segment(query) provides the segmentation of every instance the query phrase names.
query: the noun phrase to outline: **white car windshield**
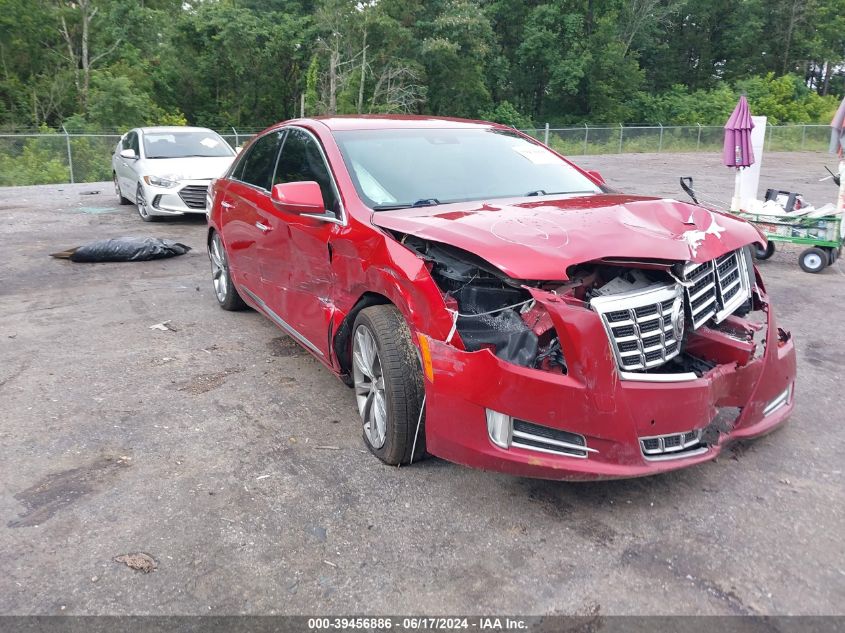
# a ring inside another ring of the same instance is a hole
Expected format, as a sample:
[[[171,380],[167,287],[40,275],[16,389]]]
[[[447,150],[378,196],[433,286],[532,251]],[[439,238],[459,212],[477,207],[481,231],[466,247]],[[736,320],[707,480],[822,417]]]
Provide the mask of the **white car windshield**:
[[[395,129],[338,131],[334,134],[357,191],[367,205],[376,210],[382,210],[496,198],[601,192],[597,185],[551,151],[514,133],[497,129],[474,128],[470,129]]]
[[[143,135],[145,155],[147,159],[198,157],[223,157],[232,156],[234,152],[225,140],[215,133],[210,131],[195,131],[177,132],[169,131],[165,132],[147,132]]]

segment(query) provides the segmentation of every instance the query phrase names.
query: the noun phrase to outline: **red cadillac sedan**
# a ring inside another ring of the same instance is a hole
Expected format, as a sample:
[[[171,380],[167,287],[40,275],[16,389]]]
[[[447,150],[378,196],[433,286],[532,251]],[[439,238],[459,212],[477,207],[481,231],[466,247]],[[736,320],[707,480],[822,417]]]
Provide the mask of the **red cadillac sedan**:
[[[265,315],[355,390],[366,446],[386,464],[407,464],[428,453],[468,466],[548,479],[591,479],[644,476],[713,460],[730,441],[762,435],[781,425],[792,411],[796,361],[791,335],[778,326],[750,249],[766,241],[751,224],[691,203],[611,191],[597,173],[581,170],[551,149],[510,128],[485,122],[408,116],[300,119],[277,124],[257,136],[209,191],[208,246],[216,298],[225,311],[252,307]]]

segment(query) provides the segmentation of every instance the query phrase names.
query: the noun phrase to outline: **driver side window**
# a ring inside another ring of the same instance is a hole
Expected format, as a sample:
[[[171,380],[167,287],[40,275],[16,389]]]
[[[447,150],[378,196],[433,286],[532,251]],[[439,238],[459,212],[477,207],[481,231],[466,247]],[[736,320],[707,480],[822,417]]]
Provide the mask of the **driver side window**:
[[[284,143],[274,177],[273,184],[304,181],[316,181],[320,187],[326,209],[340,219],[341,215],[340,203],[334,188],[332,178],[317,142],[312,136],[303,130],[295,128],[291,128]]]
[[[134,150],[136,157],[140,157],[140,152],[139,141],[138,136],[136,132],[132,131],[127,134],[123,140],[122,145],[122,149],[130,149]]]

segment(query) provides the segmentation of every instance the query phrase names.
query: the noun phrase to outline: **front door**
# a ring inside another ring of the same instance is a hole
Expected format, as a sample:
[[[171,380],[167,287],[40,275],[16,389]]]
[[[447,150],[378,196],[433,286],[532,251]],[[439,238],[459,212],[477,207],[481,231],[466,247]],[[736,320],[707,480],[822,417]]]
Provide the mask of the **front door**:
[[[277,166],[273,184],[304,181],[316,181],[320,186],[326,208],[337,222],[321,220],[284,212],[273,206],[265,209],[264,220],[270,230],[259,248],[259,265],[267,304],[294,332],[295,337],[326,361],[330,358],[329,327],[334,309],[335,276],[332,266],[332,239],[341,229],[342,211],[339,197],[319,142],[311,133],[300,128],[290,127]]]
[[[130,149],[135,151],[136,159],[130,159],[119,156],[117,162],[116,170],[122,194],[128,199],[134,202],[136,197],[136,190],[138,182],[138,176],[136,170],[136,166],[140,157],[140,143],[138,135],[136,131],[131,131],[121,140],[121,150]]]

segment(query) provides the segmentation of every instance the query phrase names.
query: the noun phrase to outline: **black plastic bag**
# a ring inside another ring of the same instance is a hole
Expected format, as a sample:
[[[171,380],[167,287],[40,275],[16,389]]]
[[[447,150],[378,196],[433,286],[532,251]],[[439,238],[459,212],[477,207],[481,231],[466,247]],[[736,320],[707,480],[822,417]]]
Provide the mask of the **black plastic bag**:
[[[188,246],[174,241],[150,237],[122,237],[92,242],[88,244],[51,255],[56,258],[69,259],[74,262],[83,263],[142,261],[172,257],[184,254],[192,249]]]

